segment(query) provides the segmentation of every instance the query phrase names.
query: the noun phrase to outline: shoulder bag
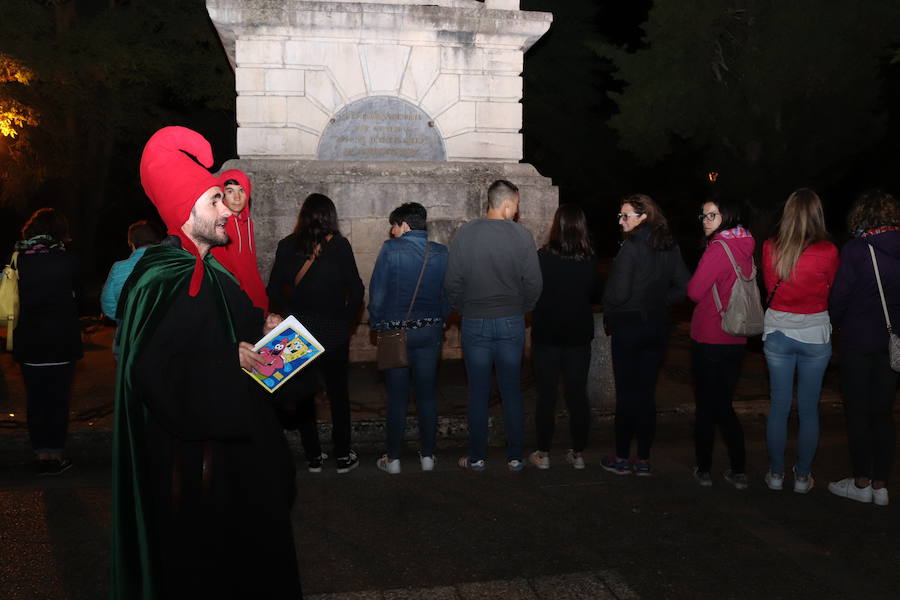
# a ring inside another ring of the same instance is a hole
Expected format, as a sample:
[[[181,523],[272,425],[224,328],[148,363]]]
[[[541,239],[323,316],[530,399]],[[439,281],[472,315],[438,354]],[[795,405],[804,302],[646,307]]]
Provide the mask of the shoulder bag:
[[[6,351],[13,351],[13,332],[17,323],[19,312],[19,303],[18,284],[19,276],[17,268],[17,260],[18,252],[14,252],[11,257],[10,264],[6,265],[2,272],[2,278],[0,278],[0,320],[6,328]]]
[[[762,334],[764,327],[764,315],[761,304],[759,290],[756,280],[756,270],[755,263],[751,257],[752,270],[749,277],[745,278],[728,245],[723,240],[714,240],[722,245],[730,261],[736,275],[736,279],[732,289],[728,307],[724,309],[715,284],[712,289],[714,301],[721,316],[721,326],[724,332],[734,336],[746,337]]]
[[[900,372],[900,338],[892,332],[892,327],[887,307],[874,248],[870,245],[868,245],[874,269],[880,297],[889,336],[889,347],[890,365],[892,370]]]
[[[378,369],[383,370],[407,367],[408,363],[406,340],[406,323],[408,322],[427,263],[430,249],[430,243],[426,241],[426,247],[423,262],[406,316],[400,328],[383,331],[376,334],[377,351],[376,356]]]

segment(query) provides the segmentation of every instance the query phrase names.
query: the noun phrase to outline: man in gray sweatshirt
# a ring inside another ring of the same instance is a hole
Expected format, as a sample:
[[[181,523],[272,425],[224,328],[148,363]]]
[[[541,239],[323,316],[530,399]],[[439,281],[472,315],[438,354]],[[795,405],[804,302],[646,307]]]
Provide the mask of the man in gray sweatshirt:
[[[520,200],[518,188],[507,180],[497,180],[488,189],[488,207],[486,216],[467,223],[458,230],[451,244],[444,288],[452,308],[462,316],[461,339],[468,380],[469,455],[458,460],[461,468],[479,471],[484,470],[488,433],[488,414],[492,366],[495,370],[503,406],[504,422],[507,435],[507,459],[510,470],[519,471],[523,468],[523,436],[524,422],[520,376],[525,333],[524,315],[533,309],[541,293],[542,279],[533,237],[526,229],[514,221]]]

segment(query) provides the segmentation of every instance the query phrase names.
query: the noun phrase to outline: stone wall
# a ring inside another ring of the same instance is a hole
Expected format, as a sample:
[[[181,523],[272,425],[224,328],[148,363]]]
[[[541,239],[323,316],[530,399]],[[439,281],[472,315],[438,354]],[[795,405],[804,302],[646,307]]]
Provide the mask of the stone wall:
[[[342,108],[359,99],[377,96],[398,97],[424,110],[443,139],[449,161],[518,162],[522,157],[522,73],[524,52],[551,26],[552,14],[519,10],[516,0],[493,0],[483,3],[472,0],[380,0],[369,3],[351,1],[249,0],[207,0],[207,6],[236,74],[237,149],[240,157],[315,159],[323,131]]]

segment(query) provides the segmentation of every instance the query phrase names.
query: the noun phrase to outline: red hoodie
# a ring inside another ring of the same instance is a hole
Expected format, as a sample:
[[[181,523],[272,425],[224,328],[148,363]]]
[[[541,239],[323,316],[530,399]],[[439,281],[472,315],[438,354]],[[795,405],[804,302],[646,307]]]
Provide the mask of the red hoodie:
[[[811,314],[823,312],[828,309],[828,297],[839,263],[839,254],[834,244],[828,241],[821,241],[807,247],[801,254],[794,267],[789,280],[783,280],[777,289],[769,307],[775,310],[797,314]],[[763,245],[763,272],[767,294],[771,294],[780,278],[775,270],[775,262],[776,258],[773,240],[769,239]]]
[[[730,301],[731,291],[736,279],[736,275],[724,248],[713,240],[722,240],[727,244],[743,274],[748,277],[752,269],[752,256],[755,246],[755,241],[750,232],[739,225],[735,228],[721,231],[714,235],[701,258],[696,269],[687,286],[687,294],[696,304],[691,321],[691,338],[698,342],[710,344],[746,344],[746,338],[733,336],[723,331],[721,327],[721,315],[715,304],[712,292],[713,283],[715,285],[724,310]]]
[[[251,183],[246,174],[239,170],[228,170],[218,176],[219,185],[224,189],[226,181],[232,179],[238,181],[245,190],[247,197],[247,204],[240,213],[229,218],[226,224],[226,231],[229,237],[229,243],[225,246],[213,247],[211,251],[214,257],[230,272],[236,277],[241,288],[249,297],[253,305],[263,310],[264,314],[268,314],[268,299],[265,287],[258,272],[253,222],[250,215],[251,193]]]

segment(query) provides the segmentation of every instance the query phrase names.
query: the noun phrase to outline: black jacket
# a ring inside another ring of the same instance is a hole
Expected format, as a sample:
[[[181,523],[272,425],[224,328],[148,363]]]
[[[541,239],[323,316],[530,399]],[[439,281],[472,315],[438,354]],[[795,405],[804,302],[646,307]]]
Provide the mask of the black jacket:
[[[619,322],[639,319],[643,321],[665,319],[667,315],[667,306],[685,298],[687,285],[690,275],[683,261],[679,248],[675,246],[666,250],[654,250],[647,242],[648,232],[640,230],[624,241],[613,263],[603,297],[604,320],[609,327]]]
[[[596,272],[597,263],[595,259],[576,260],[571,258],[565,258],[542,249],[538,254],[543,284],[543,289],[533,312],[532,329],[532,342],[539,344],[565,346],[587,344],[594,338],[594,323],[592,309],[598,287]]]

